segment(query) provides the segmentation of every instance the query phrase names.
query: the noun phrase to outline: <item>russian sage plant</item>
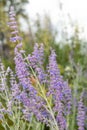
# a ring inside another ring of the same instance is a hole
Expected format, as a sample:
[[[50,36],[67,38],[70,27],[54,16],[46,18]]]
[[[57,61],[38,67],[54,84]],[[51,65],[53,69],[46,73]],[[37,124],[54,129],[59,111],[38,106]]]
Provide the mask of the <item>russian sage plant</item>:
[[[14,8],[12,5],[10,8],[9,16],[10,22],[9,20],[8,24],[11,30],[11,35],[12,35],[10,39],[12,43],[17,43],[17,44],[14,50],[15,74],[10,68],[9,66],[7,70],[5,70],[3,65],[1,61],[0,64],[0,95],[1,99],[0,108],[0,120],[2,120],[2,124],[5,129],[5,130],[9,129],[10,130],[44,130],[44,126],[46,125],[48,126],[50,130],[70,130],[74,128],[73,130],[77,129],[80,130],[85,130],[85,110],[84,103],[82,98],[83,98],[81,95],[80,100],[75,108],[73,102],[73,97],[72,90],[69,86],[67,81],[64,81],[63,77],[61,76],[60,71],[57,64],[55,51],[51,48],[50,51],[49,62],[46,68],[44,66],[45,57],[44,54],[44,45],[42,44],[39,45],[36,43],[33,50],[32,54],[30,54],[26,55],[26,53],[23,49],[22,43],[22,39],[19,35]],[[71,116],[76,117],[76,128],[75,127],[71,127],[70,123],[72,119]],[[77,115],[75,110],[74,112],[73,110],[74,107],[77,111]],[[8,121],[9,120],[10,120],[12,124],[10,125]],[[74,114],[75,116],[72,115]]]

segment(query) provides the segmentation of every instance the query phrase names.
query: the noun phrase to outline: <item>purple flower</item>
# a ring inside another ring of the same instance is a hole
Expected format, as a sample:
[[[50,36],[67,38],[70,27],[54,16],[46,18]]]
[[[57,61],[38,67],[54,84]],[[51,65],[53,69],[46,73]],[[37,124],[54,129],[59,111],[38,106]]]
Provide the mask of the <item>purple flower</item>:
[[[66,120],[62,114],[62,112],[61,112],[57,115],[56,120],[58,121],[59,129],[60,130],[65,130],[66,126],[66,122],[67,124]]]
[[[63,91],[62,91],[64,96],[63,99],[63,100],[65,107],[65,115],[69,115],[71,113],[72,103],[72,94],[71,89],[68,84],[67,82],[63,82]]]
[[[45,83],[46,81],[46,77],[47,77],[43,68],[43,63],[44,59],[43,61],[44,57],[44,50],[43,45],[42,43],[39,48],[39,45],[36,43],[34,47],[34,52],[33,50],[32,55],[28,55],[28,59],[30,64],[29,65],[34,69],[38,79],[40,82],[41,83]]]
[[[15,51],[15,59],[14,57],[16,67],[15,70],[16,68],[16,73],[21,85],[29,87],[30,83],[29,78],[28,79],[29,75],[29,74],[27,66],[25,62],[24,61],[22,54],[19,52],[18,47],[19,46],[16,46]]]
[[[64,130],[66,127],[66,114],[69,114],[70,114],[72,101],[71,90],[68,85],[67,82],[63,81],[63,79],[61,75],[60,74],[60,73],[57,62],[56,61],[56,55],[54,51],[55,50],[51,50],[51,54],[49,58],[49,64],[47,69],[48,69],[49,86],[48,89],[47,96],[48,96],[52,95],[53,99],[53,107],[54,105],[53,110],[55,114],[56,112],[55,117],[57,122],[60,129],[60,130]],[[68,110],[68,113],[67,112]]]
[[[36,43],[34,47],[34,51],[33,51],[31,56],[29,53],[28,57],[30,64],[33,68],[36,68],[38,63],[39,67],[40,66],[43,64],[44,52],[43,44],[40,45],[40,47],[39,49],[39,45]]]
[[[83,101],[83,94],[82,92],[80,99],[80,101],[78,103],[78,107],[77,120],[78,130],[85,130],[84,126],[85,120],[85,111]]]
[[[11,36],[10,41],[15,42],[22,40],[22,38],[18,36],[14,36],[16,37],[12,37]]]
[[[18,28],[15,16],[16,16],[14,9],[14,7],[12,5],[10,8],[9,17],[10,21],[8,23],[9,26],[12,32],[11,31],[12,37],[11,36],[10,41],[15,42],[19,41],[20,43],[22,40],[23,39],[19,36],[18,35]]]
[[[36,110],[39,114],[40,109],[39,108],[35,108],[39,105],[39,101],[41,105],[41,101],[39,97],[38,95],[37,97],[37,92],[36,90],[32,85],[30,81],[30,80],[29,76],[30,78],[29,70],[28,70],[26,62],[25,62],[21,52],[18,50],[21,46],[16,46],[15,51],[15,57],[16,71],[17,76],[19,80],[20,85],[24,88],[23,89],[21,93],[20,94],[20,100],[23,104],[24,109],[27,109],[24,111],[27,111],[30,116],[30,114],[31,112],[35,114],[37,118],[36,112],[35,112]]]
[[[55,114],[56,112],[56,117],[55,117],[58,124],[61,130],[62,127],[62,130],[66,127],[65,119],[63,115],[63,105],[61,101],[62,101],[62,95],[63,97],[62,93],[62,89],[63,85],[62,77],[60,76],[60,72],[58,68],[58,66],[56,60],[56,55],[54,51],[55,50],[51,50],[51,54],[49,58],[49,60],[48,73],[50,78],[48,95],[52,95],[53,97],[53,102],[54,106],[53,110]]]

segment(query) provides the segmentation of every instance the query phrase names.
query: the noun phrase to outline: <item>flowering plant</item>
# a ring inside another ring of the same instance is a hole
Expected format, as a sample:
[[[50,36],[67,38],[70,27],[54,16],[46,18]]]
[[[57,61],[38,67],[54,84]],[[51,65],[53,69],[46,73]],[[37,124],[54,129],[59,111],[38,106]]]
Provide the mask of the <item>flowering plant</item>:
[[[45,128],[41,126],[47,125],[50,129],[51,130],[74,130],[75,128],[75,117],[76,115],[77,116],[77,121],[76,125],[78,130],[85,130],[85,107],[83,101],[83,96],[84,94],[82,93],[80,100],[78,103],[74,104],[74,99],[76,99],[76,95],[73,96],[71,88],[69,86],[67,81],[64,81],[63,77],[61,76],[60,71],[57,64],[55,51],[51,48],[50,51],[49,62],[46,68],[44,68],[44,48],[43,44],[38,45],[37,43],[35,44],[33,53],[32,54],[26,55],[26,53],[23,49],[22,44],[22,39],[19,35],[16,19],[15,15],[14,8],[15,7],[11,6],[9,14],[10,21],[8,24],[11,30],[12,38],[11,36],[10,40],[15,43],[16,42],[18,43],[15,48],[14,50],[15,58],[14,56],[15,66],[15,74],[9,67],[6,71],[1,61],[0,66],[0,92],[1,100],[0,109],[1,113],[0,114],[0,118],[2,122],[2,126],[7,130],[8,128],[11,130],[15,129],[20,130],[29,129],[29,130],[33,129],[34,130],[38,129],[42,130]],[[36,125],[36,127],[37,128],[33,127],[35,124],[35,122],[40,125],[39,129]],[[13,123],[10,125],[8,121],[9,120]],[[77,111],[77,115],[76,114],[76,110]],[[71,124],[70,126],[70,122],[72,122]]]

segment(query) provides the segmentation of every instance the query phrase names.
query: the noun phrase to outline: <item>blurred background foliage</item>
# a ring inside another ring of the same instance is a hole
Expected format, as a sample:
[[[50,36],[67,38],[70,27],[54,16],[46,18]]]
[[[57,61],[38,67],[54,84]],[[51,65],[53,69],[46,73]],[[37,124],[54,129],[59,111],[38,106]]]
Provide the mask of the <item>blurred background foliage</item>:
[[[25,12],[25,6],[28,2],[28,0],[14,0],[16,1],[12,0],[0,0],[0,56],[3,57],[3,61],[7,67],[9,64],[13,69],[13,49],[15,46],[15,45],[10,43],[9,39],[11,36],[10,37],[10,32],[9,28],[7,24],[9,21],[8,12],[9,14],[9,7],[14,4],[16,14],[18,23],[19,31],[20,29],[20,23],[19,19],[22,18],[26,21],[28,18],[26,13]]]

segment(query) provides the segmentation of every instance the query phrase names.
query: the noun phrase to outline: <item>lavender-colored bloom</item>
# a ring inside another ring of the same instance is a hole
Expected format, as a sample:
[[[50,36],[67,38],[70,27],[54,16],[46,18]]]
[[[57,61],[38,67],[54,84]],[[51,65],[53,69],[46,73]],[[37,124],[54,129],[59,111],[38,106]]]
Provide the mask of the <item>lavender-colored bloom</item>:
[[[15,57],[16,71],[17,76],[19,80],[20,85],[23,87],[22,92],[21,90],[20,96],[19,98],[22,103],[23,103],[23,107],[25,107],[22,109],[26,110],[24,112],[24,117],[26,117],[26,112],[27,112],[29,116],[32,111],[35,115],[36,105],[37,103],[36,96],[38,100],[37,92],[33,86],[32,85],[30,81],[28,67],[27,69],[27,64],[25,62],[21,52],[20,53],[19,49],[21,46],[22,45],[18,45],[17,47],[16,45],[15,52]],[[27,115],[27,119],[29,118]],[[39,108],[38,111],[39,113]]]
[[[15,76],[12,71],[11,69],[10,71],[10,78],[11,90],[11,94],[12,100],[19,99],[18,97],[19,97],[21,92],[20,89],[20,84],[17,83],[15,77]]]
[[[38,63],[39,67],[40,66],[43,64],[44,52],[43,44],[42,43],[39,49],[39,45],[36,43],[34,47],[34,51],[33,51],[31,56],[29,53],[28,58],[30,62],[30,65],[34,68],[36,68]]]
[[[18,33],[17,29],[16,31],[11,32],[11,34],[18,34]]]
[[[57,62],[56,61],[56,55],[54,51],[55,50],[51,50],[51,54],[49,58],[49,65],[47,69],[48,69],[48,75],[50,78],[48,91],[47,96],[48,96],[52,95],[53,99],[53,103],[54,105],[53,110],[55,114],[56,112],[56,116],[55,117],[57,122],[60,129],[60,130],[64,130],[66,127],[66,114],[68,114],[70,113],[71,107],[71,99],[72,101],[71,94],[71,89],[69,88],[67,83],[63,81],[63,79],[61,75],[60,74],[60,73]],[[67,112],[68,110],[68,113]]]
[[[12,88],[11,88],[13,99],[11,101],[10,106],[8,105],[8,108],[12,108],[10,107],[12,104],[11,104],[14,99],[21,100],[19,101],[23,103],[23,106],[25,110],[25,112],[29,112],[27,113],[29,116],[32,111],[34,114],[37,118],[37,119],[41,121],[43,119],[44,121],[44,114],[39,114],[41,113],[42,105],[44,101],[45,100],[43,100],[37,95],[37,91],[35,89],[32,85],[30,81],[30,80],[29,76],[30,78],[29,70],[28,70],[26,62],[24,61],[23,54],[22,56],[23,51],[20,51],[21,45],[22,45],[21,42],[22,39],[18,35],[18,29],[15,16],[14,8],[13,5],[10,9],[9,15],[10,21],[9,23],[8,23],[12,31],[12,33],[11,31],[12,37],[11,36],[10,41],[15,42],[19,41],[21,43],[19,44],[15,47],[15,59],[14,57],[16,68],[15,66],[16,72],[16,74],[19,81],[19,84],[13,82],[13,80],[11,80],[11,84]],[[43,59],[43,44],[38,50],[38,45],[36,45],[34,49],[34,51],[32,55],[33,56],[29,58],[31,59],[29,59],[31,64],[33,64],[33,69],[35,69],[37,76],[38,74],[38,78],[41,82],[44,78],[43,69],[41,67],[43,66],[41,66],[43,62],[42,63]],[[17,86],[19,85],[23,87],[21,91],[20,92],[20,88]],[[33,60],[35,62],[32,62],[32,58]],[[44,109],[43,109],[44,111],[46,110]],[[14,89],[15,87],[15,91]],[[48,112],[44,112],[46,113]],[[46,114],[45,115],[46,118]]]
[[[46,75],[43,68],[43,63],[44,59],[43,61],[44,57],[44,50],[43,45],[42,43],[39,48],[39,45],[36,43],[34,47],[34,51],[33,51],[32,55],[28,55],[28,59],[30,64],[29,65],[34,69],[38,79],[40,82],[41,83],[45,83],[46,81]]]
[[[17,97],[19,96],[21,91],[20,90],[20,85],[21,84],[17,83],[15,75],[14,75],[12,70],[10,68],[10,86],[11,84],[10,91],[10,99],[13,103],[14,101],[12,100],[19,99]]]
[[[63,92],[62,90],[64,97],[64,99],[63,99],[65,107],[65,115],[69,115],[71,111],[72,103],[72,95],[71,88],[69,87],[67,82],[63,82]]]
[[[8,25],[16,25],[18,23],[15,21],[11,22],[8,22]]]
[[[22,39],[19,35],[18,37],[18,28],[16,20],[15,15],[14,7],[12,5],[10,8],[9,17],[10,21],[8,23],[9,26],[12,32],[11,31],[12,37],[11,36],[10,41],[15,42],[20,41],[21,43]]]
[[[78,130],[85,130],[84,126],[85,120],[85,111],[83,101],[83,92],[80,98],[80,101],[78,103],[78,107],[77,120]]]
[[[7,72],[5,70],[4,65],[1,60],[0,58],[0,90],[1,92],[5,91],[6,83],[6,74]]]
[[[16,68],[16,73],[20,83],[23,87],[24,88],[32,89],[31,88],[31,86],[29,78],[29,74],[27,66],[25,62],[21,53],[19,52],[18,47],[19,46],[16,46],[15,51],[15,60],[14,58],[16,66],[15,70]]]
[[[23,99],[24,97],[23,102],[24,104],[24,102],[26,103],[28,100],[28,98],[31,96],[31,99],[33,97],[34,98],[36,94],[37,94],[35,89],[32,85],[30,81],[30,80],[29,76],[30,78],[29,70],[28,70],[26,62],[25,62],[23,57],[22,54],[22,53],[17,49],[21,47],[21,45],[17,45],[15,49],[15,62],[16,68],[15,67],[16,71],[16,72],[20,85],[24,88],[22,89],[26,92],[21,94],[23,95],[21,95],[22,97]],[[25,100],[24,96],[25,94],[26,96],[26,100],[27,100],[26,102],[24,101]],[[26,90],[29,92],[29,97],[27,97],[28,96]]]
[[[54,51],[52,50],[51,49],[51,54],[49,58],[49,65],[47,69],[48,69],[48,75],[50,78],[49,84],[49,88],[47,89],[49,89],[48,93],[48,97],[51,93],[56,100],[56,96],[57,96],[59,97],[57,98],[62,98],[62,96],[60,92],[62,89],[62,83],[63,85],[62,81],[62,77],[60,76],[60,72],[58,68],[58,66],[56,60],[56,55]],[[55,93],[57,90],[57,95]]]
[[[13,30],[19,28],[15,25],[9,27]]]
[[[65,118],[63,116],[63,105],[61,101],[62,101],[62,95],[63,97],[62,92],[62,86],[63,88],[62,84],[63,85],[62,81],[62,77],[60,76],[60,72],[58,68],[58,66],[56,60],[56,55],[54,51],[55,50],[51,50],[51,54],[49,58],[48,75],[49,74],[50,79],[49,86],[50,84],[49,88],[48,95],[52,95],[54,100],[54,109],[53,107],[54,113],[57,113],[57,117],[55,117],[57,121],[60,128],[61,129],[62,127],[62,130],[66,127]]]
[[[44,107],[45,104],[46,106],[46,104],[42,98],[36,95],[32,95],[34,96],[30,95],[26,94],[28,93],[22,92],[20,95],[22,103],[23,101],[24,109],[23,110],[24,118],[28,120],[29,122],[31,118],[31,113],[33,113],[33,114],[36,118],[37,120],[44,123],[48,125],[49,124],[49,120],[51,120],[51,116],[50,115]]]
[[[58,112],[56,119],[58,122],[59,130],[65,130],[66,128],[66,122],[67,124],[66,120],[63,115],[61,111],[59,114]]]
[[[49,76],[48,80],[51,80],[48,82],[46,81],[47,77],[43,68],[43,64],[44,52],[43,44],[41,44],[40,48],[38,44],[35,44],[33,53],[31,54],[33,55],[28,55],[29,65],[31,69],[31,66],[33,70],[34,70],[38,80],[39,80],[40,84],[47,83],[48,83],[48,87],[49,85],[47,96],[52,95],[53,101],[53,113],[60,129],[60,130],[64,130],[66,127],[66,123],[65,116],[63,111],[64,109],[64,105],[62,101],[64,100],[64,98],[65,96],[67,101],[63,101],[66,102],[67,102],[68,108],[66,109],[70,111],[70,101],[69,99],[70,95],[67,96],[67,94],[70,94],[70,90],[68,88],[66,84],[64,84],[62,77],[61,78],[60,74],[56,60],[56,56],[54,51],[52,50],[49,58],[48,75]],[[20,95],[17,94],[20,94],[15,92],[18,90],[19,93],[19,90],[17,84],[13,84],[13,88],[12,91],[16,86],[16,91],[13,91],[12,95],[17,98],[23,103],[23,108],[24,106],[23,112],[26,117],[27,114],[27,118],[30,118],[30,113],[32,113],[36,116],[37,120],[45,123],[50,125],[54,119],[50,116],[52,116],[47,110],[48,108],[46,100],[40,96],[38,95],[38,91],[33,86],[30,81],[30,75],[26,62],[25,62],[22,54],[20,50],[19,52],[20,46],[20,44],[16,46],[15,51],[15,56],[16,72],[18,80],[19,80],[20,86],[24,87],[23,88],[21,91]],[[9,24],[12,31],[12,33],[13,37],[9,39],[13,42],[20,41],[22,40],[18,35],[17,25],[15,17],[14,8],[12,7],[11,6],[9,14],[10,20]],[[66,94],[62,91],[66,90]]]
[[[22,38],[18,36],[14,36],[16,37],[12,37],[11,36],[10,41],[15,42],[22,40]]]

